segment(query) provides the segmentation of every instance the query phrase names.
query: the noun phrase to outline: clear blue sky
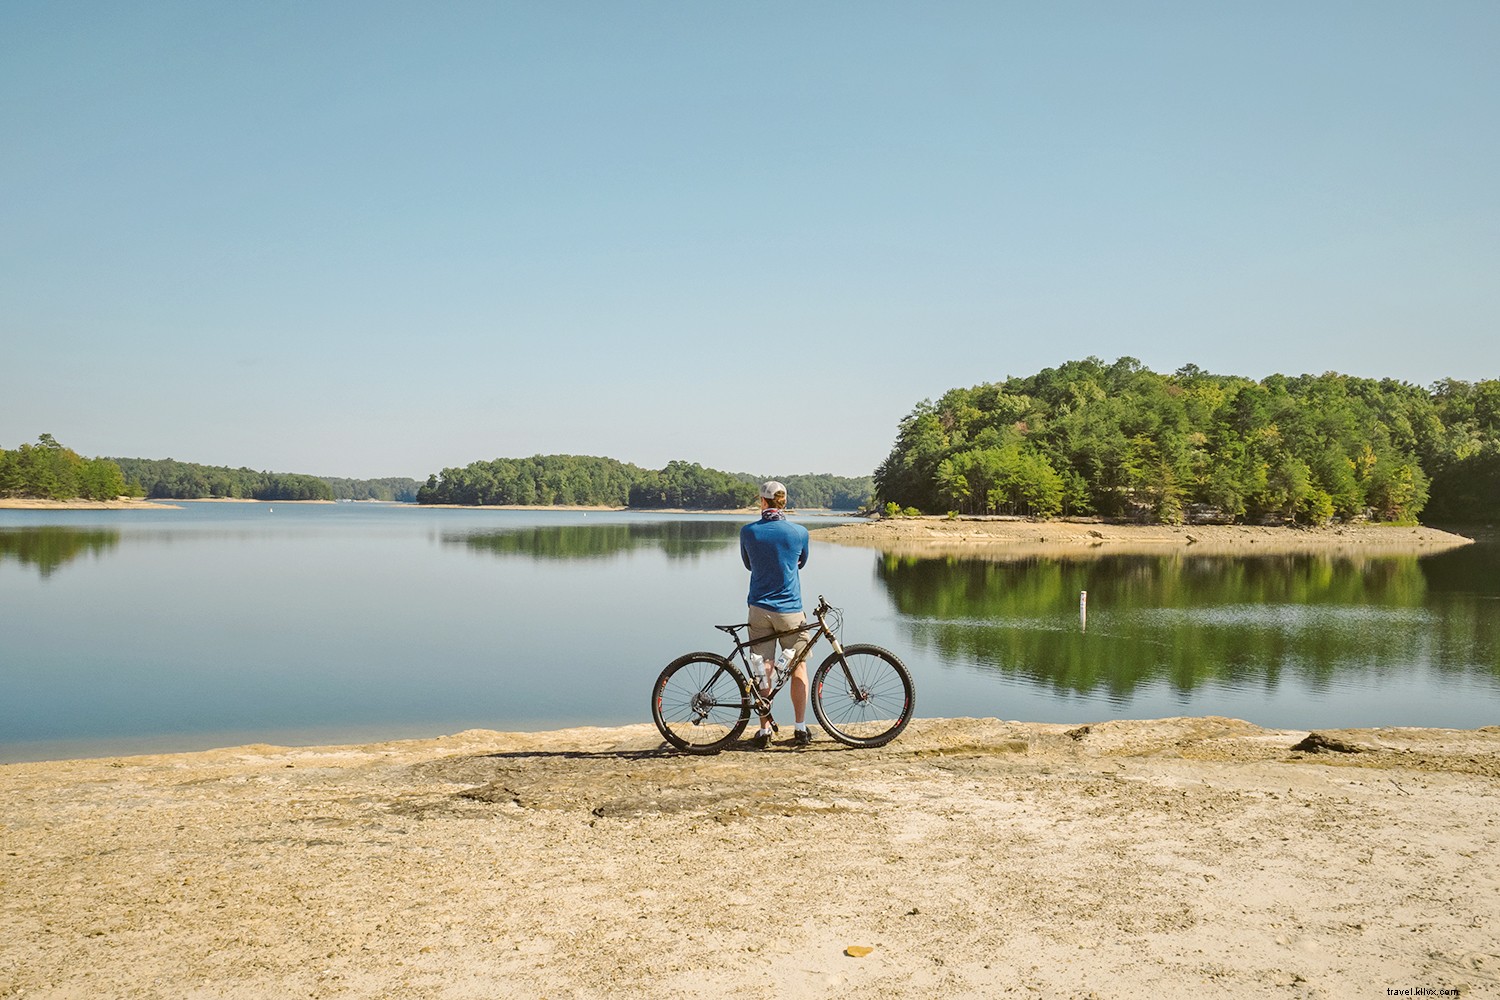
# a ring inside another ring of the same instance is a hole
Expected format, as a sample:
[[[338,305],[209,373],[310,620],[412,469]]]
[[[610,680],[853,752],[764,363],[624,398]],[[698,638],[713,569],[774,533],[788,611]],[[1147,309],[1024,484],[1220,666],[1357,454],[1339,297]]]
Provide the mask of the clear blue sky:
[[[608,455],[655,468],[676,457],[736,472],[867,474],[889,450],[899,421],[922,398],[1091,355],[1250,376],[1331,371],[1412,381],[1500,378],[1500,2],[923,2],[133,3],[9,1],[0,6],[0,444],[11,448],[46,431],[78,451],[361,477],[426,474],[479,459],[550,452]]]

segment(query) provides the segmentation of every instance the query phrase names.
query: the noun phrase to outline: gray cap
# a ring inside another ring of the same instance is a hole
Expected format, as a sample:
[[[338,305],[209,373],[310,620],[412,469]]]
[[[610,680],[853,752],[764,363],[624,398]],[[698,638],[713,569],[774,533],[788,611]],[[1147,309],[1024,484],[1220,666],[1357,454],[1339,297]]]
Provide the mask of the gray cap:
[[[760,497],[767,499],[773,499],[777,493],[786,493],[786,488],[782,483],[773,480],[764,482],[760,487]]]

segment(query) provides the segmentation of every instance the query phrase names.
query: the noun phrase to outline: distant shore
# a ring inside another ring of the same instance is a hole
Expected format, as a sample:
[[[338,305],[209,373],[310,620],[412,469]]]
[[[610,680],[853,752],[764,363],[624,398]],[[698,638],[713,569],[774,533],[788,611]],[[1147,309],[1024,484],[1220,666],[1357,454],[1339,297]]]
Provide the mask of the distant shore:
[[[1491,820],[1500,772],[1500,728],[1286,731],[1216,717],[1069,725],[919,717],[899,740],[880,750],[850,751],[821,734],[800,753],[779,737],[769,750],[692,758],[666,751],[650,724],[537,733],[470,731],[440,738],[340,747],[244,746],[207,752],[0,765],[0,830],[5,830],[0,991],[18,997],[354,996],[759,997],[898,996],[995,997],[1024,985],[1025,996],[1176,997],[1210,983],[1212,996],[1365,997],[1399,984],[1488,996],[1500,987],[1495,898],[1500,881],[1500,828]]]
[[[314,504],[327,505],[337,503],[337,500],[321,499],[294,500],[288,499],[270,499],[266,500],[254,498],[232,497],[205,497],[186,499],[182,502],[203,503],[250,503],[314,505]]]
[[[929,555],[963,554],[1002,558],[1041,556],[1060,558],[1090,558],[1098,555],[1164,553],[1246,555],[1303,552],[1348,553],[1430,553],[1472,544],[1472,538],[1424,526],[1348,525],[1312,528],[1206,525],[1184,526],[1117,524],[1077,521],[1042,521],[923,517],[897,518],[817,528],[813,537],[824,541],[875,548],[894,554]]]
[[[414,509],[481,510],[553,511],[604,512],[618,512],[630,510],[630,508],[605,505],[479,505],[457,504],[428,504],[408,503],[402,505]]]
[[[597,506],[581,505],[475,505],[453,504],[404,504],[414,509],[481,510],[626,513],[651,514],[743,516],[748,520],[758,516],[758,509],[751,507],[728,509],[642,508],[601,505]],[[790,517],[854,517],[853,512],[819,509],[789,510]]]

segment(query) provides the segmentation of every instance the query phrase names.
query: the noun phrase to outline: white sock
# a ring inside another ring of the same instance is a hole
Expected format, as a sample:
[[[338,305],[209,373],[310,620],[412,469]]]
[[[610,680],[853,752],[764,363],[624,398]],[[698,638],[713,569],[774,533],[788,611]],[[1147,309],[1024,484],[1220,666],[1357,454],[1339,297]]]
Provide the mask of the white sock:
[[[763,727],[758,731],[758,735],[771,735],[772,731],[769,726]]]
[[[796,723],[794,727],[796,731],[807,731],[807,723]]]

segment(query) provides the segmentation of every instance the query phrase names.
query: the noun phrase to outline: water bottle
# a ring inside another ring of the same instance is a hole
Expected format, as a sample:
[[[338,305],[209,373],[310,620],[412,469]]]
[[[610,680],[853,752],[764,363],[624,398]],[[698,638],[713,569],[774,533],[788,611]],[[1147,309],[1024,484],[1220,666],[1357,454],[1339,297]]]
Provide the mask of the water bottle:
[[[779,679],[785,679],[789,671],[789,660],[785,649],[779,649],[775,664],[775,671]]]
[[[763,695],[769,695],[773,685],[773,664],[758,654],[752,652],[749,657],[752,676],[759,685]]]

